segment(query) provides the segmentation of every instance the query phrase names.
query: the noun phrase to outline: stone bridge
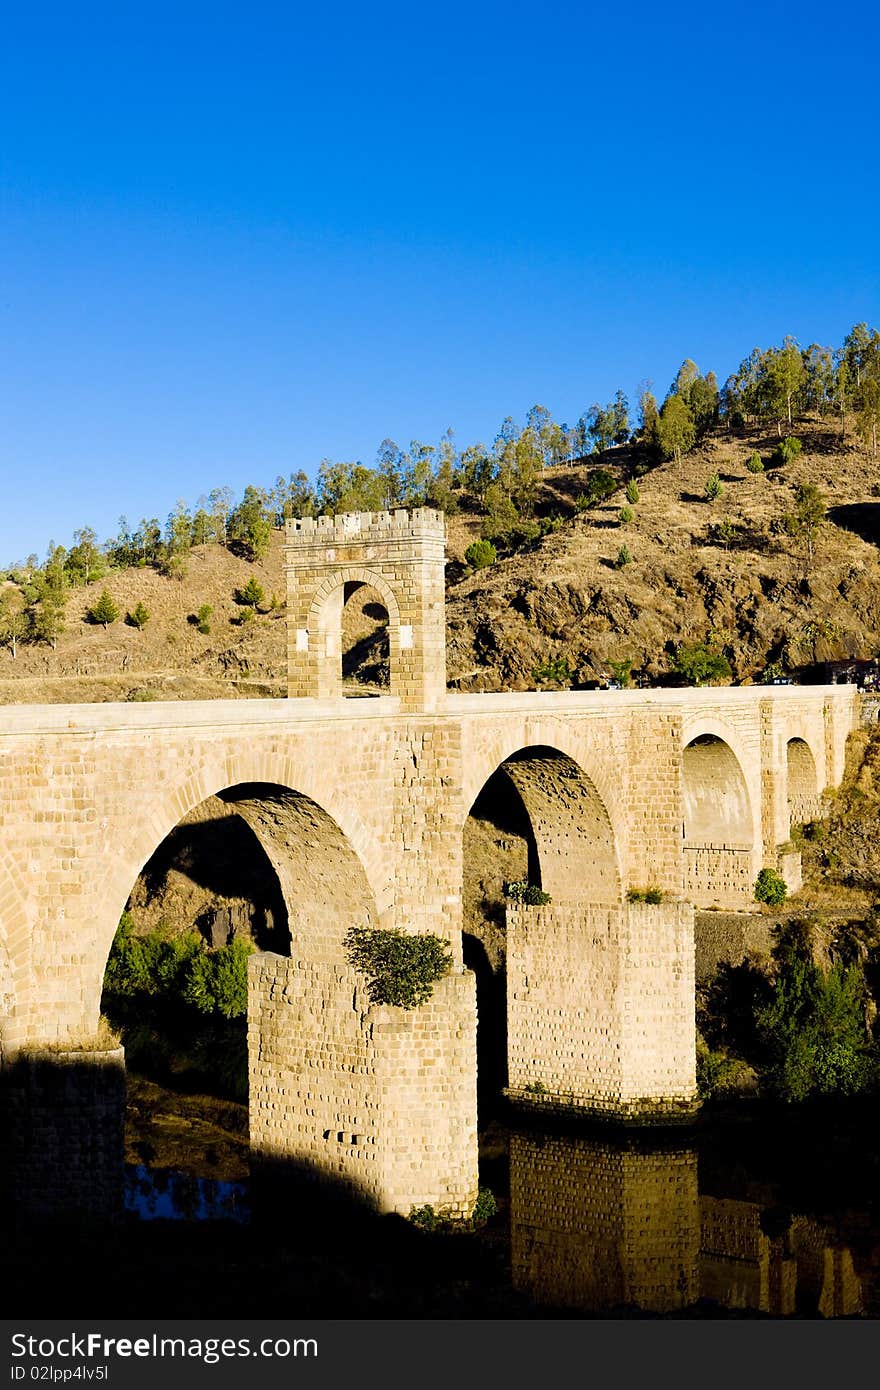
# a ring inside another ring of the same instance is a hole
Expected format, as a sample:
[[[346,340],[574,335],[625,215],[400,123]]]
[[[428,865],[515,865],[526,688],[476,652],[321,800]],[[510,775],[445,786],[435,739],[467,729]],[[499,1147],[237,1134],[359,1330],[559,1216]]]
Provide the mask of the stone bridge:
[[[288,522],[289,700],[11,707],[0,711],[0,984],[5,1004],[0,1034],[4,1068],[20,1076],[33,1059],[76,1057],[96,1037],[104,968],[121,913],[139,873],[166,836],[201,802],[219,796],[250,826],[273,868],[288,913],[289,953],[255,955],[249,985],[250,1126],[255,1156],[291,1163],[353,1190],[381,1208],[407,1212],[416,1204],[467,1212],[477,1192],[476,985],[461,961],[463,824],[483,786],[501,768],[529,817],[547,906],[508,910],[508,1085],[518,1100],[640,1122],[683,1117],[695,1107],[693,908],[748,907],[759,868],[771,864],[796,884],[799,863],[788,845],[791,825],[819,814],[822,792],[841,781],[846,739],[857,720],[857,696],[848,686],[453,695],[445,687],[442,517],[424,511]],[[342,937],[353,924],[435,933],[451,942],[454,966],[426,1005],[412,1011],[369,1005],[364,981],[346,961]],[[340,630],[344,601],[360,585],[372,586],[389,615],[391,694],[373,699],[342,697]],[[659,904],[630,899],[649,886],[662,890]]]

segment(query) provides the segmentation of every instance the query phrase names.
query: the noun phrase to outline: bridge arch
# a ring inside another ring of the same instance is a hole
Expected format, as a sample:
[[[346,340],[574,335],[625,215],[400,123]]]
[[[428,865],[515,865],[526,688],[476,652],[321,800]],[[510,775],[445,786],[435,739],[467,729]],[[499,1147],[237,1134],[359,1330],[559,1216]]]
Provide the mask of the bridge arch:
[[[815,758],[809,743],[801,737],[789,737],[786,746],[786,781],[789,828],[816,819],[820,812],[820,792]]]
[[[622,867],[627,839],[627,828],[625,812],[605,759],[592,743],[578,736],[578,731],[563,720],[548,718],[530,719],[526,723],[491,731],[481,731],[473,745],[465,750],[462,771],[461,820],[463,826],[482,790],[492,776],[512,759],[523,757],[532,749],[550,750],[557,757],[566,758],[576,767],[596,796],[610,827],[618,876],[623,879]]]
[[[326,784],[311,767],[288,756],[242,752],[192,772],[180,785],[165,788],[144,807],[127,840],[117,851],[96,895],[101,906],[86,1011],[89,1027],[97,1024],[103,973],[118,923],[137,878],[158,847],[191,811],[214,796],[232,803],[258,839],[276,875],[286,905],[292,952],[308,938],[311,951],[318,949],[323,959],[341,957],[341,952],[325,943],[318,947],[314,927],[320,916],[329,924],[328,894],[337,890],[346,909],[339,918],[358,915],[358,925],[379,925],[393,905],[393,885],[378,841],[337,788]]]
[[[317,652],[318,694],[325,697],[341,694],[343,645],[342,628],[344,607],[353,590],[366,586],[376,592],[388,615],[387,631],[389,658],[389,694],[398,695],[400,691],[401,618],[400,607],[395,591],[380,572],[367,566],[351,565],[341,567],[323,579],[314,593],[308,615],[308,643]],[[403,639],[411,643],[411,630],[407,629]]]
[[[686,894],[697,907],[741,907],[750,901],[760,845],[759,809],[747,783],[742,762],[726,736],[728,730],[711,726],[688,733],[682,751],[682,827]]]

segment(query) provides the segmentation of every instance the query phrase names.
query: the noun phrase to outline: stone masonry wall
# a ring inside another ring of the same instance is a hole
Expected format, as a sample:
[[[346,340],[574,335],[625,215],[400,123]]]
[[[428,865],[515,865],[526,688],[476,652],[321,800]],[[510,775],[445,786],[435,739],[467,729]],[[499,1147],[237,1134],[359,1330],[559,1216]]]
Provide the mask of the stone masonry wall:
[[[691,1113],[695,1104],[693,930],[692,908],[676,902],[654,906],[634,902],[605,907],[586,904],[509,907],[507,944],[509,1093],[520,1102],[544,1108],[573,1107],[632,1121]]]
[[[754,902],[753,889],[760,863],[752,850],[716,846],[702,847],[685,846],[683,851],[684,873],[684,896],[698,908],[712,907],[747,910]]]
[[[254,1162],[283,1164],[299,1177],[382,1210],[408,1214],[412,1206],[429,1205],[458,1214],[469,1214],[476,1196],[476,1009],[473,976],[453,973],[435,986],[432,999],[415,1010],[370,1006],[356,973],[345,965],[332,967],[266,954],[254,956],[249,965],[248,1037],[250,1085],[250,1138]]]

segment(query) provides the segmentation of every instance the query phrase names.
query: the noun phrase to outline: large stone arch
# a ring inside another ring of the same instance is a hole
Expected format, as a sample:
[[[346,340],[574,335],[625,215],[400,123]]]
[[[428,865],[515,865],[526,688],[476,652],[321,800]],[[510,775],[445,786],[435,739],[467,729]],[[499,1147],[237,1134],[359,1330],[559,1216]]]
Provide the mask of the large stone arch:
[[[368,886],[377,922],[383,920],[392,908],[394,888],[385,854],[357,811],[333,783],[319,777],[306,763],[277,751],[252,753],[248,749],[194,770],[176,785],[164,787],[141,812],[127,840],[123,837],[101,883],[97,899],[102,906],[97,945],[99,960],[106,961],[118,923],[133,885],[152,854],[188,813],[205,801],[237,787],[271,786],[288,799],[286,815],[292,814],[294,806],[309,803],[338,828]],[[289,883],[290,868],[285,866],[277,843],[259,827],[265,824],[251,797],[242,809],[281,880],[283,874]]]
[[[750,901],[760,853],[760,802],[747,783],[742,752],[737,755],[735,734],[719,721],[703,721],[684,729],[682,745],[682,831],[686,896],[698,907],[743,907]]]
[[[617,902],[621,895],[621,875],[614,831],[607,808],[593,781],[573,758],[553,746],[536,744],[518,749],[503,760],[495,771],[503,772],[515,789],[531,822],[540,870],[541,887],[558,902]]]
[[[541,722],[541,733],[530,723],[527,739],[514,746],[496,735],[480,746],[481,758],[466,771],[464,801],[475,795],[475,779],[503,774],[514,788],[531,823],[543,889],[552,899],[543,905],[509,904],[506,916],[508,1093],[521,1103],[568,1108],[640,1121],[664,1113],[691,1112],[694,1102],[693,1025],[693,921],[691,911],[682,903],[647,904],[624,901],[620,854],[611,813],[594,779],[577,759],[560,748],[551,721]]]
[[[577,786],[581,811],[613,848],[613,876],[609,858],[606,879],[616,877],[616,898],[625,877],[624,868],[627,831],[624,805],[594,748],[561,720],[529,720],[525,726],[483,732],[474,746],[467,750],[463,763],[460,815],[463,826],[481,790],[498,770],[517,763],[528,763],[535,754],[538,759],[549,756],[557,762],[556,772],[548,763],[548,798],[544,798],[535,786],[532,791],[532,801],[540,820],[542,811],[551,809],[553,792],[561,792],[561,801],[571,803],[564,790]],[[523,772],[517,777],[524,789],[532,779]]]

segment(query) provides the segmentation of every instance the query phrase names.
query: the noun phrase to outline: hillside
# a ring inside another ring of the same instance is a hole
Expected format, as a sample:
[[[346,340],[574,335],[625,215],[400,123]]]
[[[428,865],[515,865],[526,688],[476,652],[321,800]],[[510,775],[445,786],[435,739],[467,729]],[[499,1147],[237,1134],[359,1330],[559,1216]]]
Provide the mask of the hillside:
[[[609,677],[608,661],[629,660],[644,679],[656,682],[669,674],[672,649],[680,642],[707,641],[728,657],[736,680],[754,680],[768,662],[782,659],[795,670],[829,659],[877,654],[876,614],[880,608],[880,512],[875,466],[860,446],[842,444],[830,425],[798,421],[793,431],[804,443],[802,456],[785,465],[769,466],[776,432],[716,431],[679,463],[662,463],[638,478],[639,497],[628,524],[620,523],[624,482],[634,475],[634,452],[625,446],[544,473],[536,502],[537,516],[558,516],[558,530],[483,570],[471,571],[461,558],[468,544],[479,537],[482,517],[466,495],[449,522],[447,606],[448,674],[451,687],[467,691],[534,687],[534,668],[552,657],[567,656],[577,683]],[[280,530],[274,530],[265,559],[254,563],[215,543],[192,548],[182,578],[167,578],[151,567],[114,570],[96,583],[69,591],[65,629],[54,650],[44,642],[0,650],[0,703],[280,696],[284,694],[285,616]],[[805,482],[820,488],[829,508],[810,562],[803,543],[785,533],[783,516],[794,511],[796,488]],[[611,468],[622,487],[608,500],[578,514],[574,503],[592,467]],[[369,661],[377,658],[375,619],[355,603],[347,611],[348,644]],[[235,595],[253,575],[266,595],[253,621],[244,623]],[[106,587],[122,616],[106,629],[86,621],[86,613]],[[151,616],[142,631],[126,624],[123,617],[141,601]],[[724,490],[714,502],[706,500],[705,480],[717,472]],[[211,605],[210,633],[200,633],[194,616],[203,604]],[[765,472],[751,474],[745,462],[756,448],[765,460]],[[623,543],[633,555],[620,569],[614,564]]]
[[[753,680],[769,661],[785,658],[793,669],[834,658],[875,656],[878,646],[876,615],[880,604],[880,507],[875,486],[876,468],[859,448],[843,447],[828,429],[800,423],[795,428],[805,450],[794,462],[754,475],[745,462],[756,448],[767,462],[777,441],[774,433],[715,434],[679,463],[664,463],[637,480],[640,496],[630,523],[621,525],[622,492],[577,517],[529,551],[462,578],[449,587],[447,617],[450,682],[462,690],[534,687],[533,668],[550,657],[567,655],[577,682],[609,677],[608,661],[632,660],[634,670],[652,682],[669,672],[671,648],[681,642],[708,641],[728,657],[736,680]],[[827,501],[829,520],[822,526],[810,566],[803,545],[783,532],[782,517],[794,511],[797,486],[808,483],[818,487]],[[558,470],[547,483],[562,500],[584,486],[573,471]],[[600,460],[623,478],[628,472],[627,449],[612,449]],[[705,498],[705,482],[717,472],[724,491],[713,503]],[[726,542],[711,533],[725,519],[733,529]],[[633,559],[621,569],[614,562],[623,543]],[[463,523],[454,518],[451,529],[461,552]]]

